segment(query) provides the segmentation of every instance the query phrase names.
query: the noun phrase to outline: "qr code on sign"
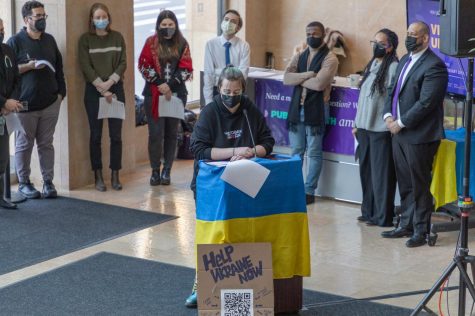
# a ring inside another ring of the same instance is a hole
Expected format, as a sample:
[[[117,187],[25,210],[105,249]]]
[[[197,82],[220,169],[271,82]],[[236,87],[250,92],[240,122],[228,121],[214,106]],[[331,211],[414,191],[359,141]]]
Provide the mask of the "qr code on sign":
[[[221,292],[221,316],[253,316],[253,289],[222,289]]]

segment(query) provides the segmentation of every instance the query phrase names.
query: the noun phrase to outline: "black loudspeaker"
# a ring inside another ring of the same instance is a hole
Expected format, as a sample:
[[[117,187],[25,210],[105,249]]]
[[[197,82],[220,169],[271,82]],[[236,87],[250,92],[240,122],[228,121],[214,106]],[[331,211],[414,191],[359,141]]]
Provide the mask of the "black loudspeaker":
[[[440,51],[445,54],[456,57],[471,57],[475,56],[475,29],[474,25],[475,15],[475,0],[440,0]]]

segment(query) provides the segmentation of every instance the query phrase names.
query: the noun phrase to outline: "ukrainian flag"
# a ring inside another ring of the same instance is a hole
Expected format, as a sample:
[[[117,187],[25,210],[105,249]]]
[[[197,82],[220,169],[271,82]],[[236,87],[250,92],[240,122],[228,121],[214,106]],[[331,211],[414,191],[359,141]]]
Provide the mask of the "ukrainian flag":
[[[295,276],[310,276],[310,257],[308,223],[306,209],[304,187],[302,173],[302,162],[298,156],[293,157],[278,155],[270,159],[257,158],[253,160],[271,171],[260,191],[254,199],[220,179],[225,167],[217,167],[200,161],[197,179],[196,244],[209,244],[259,242],[268,242],[272,243],[273,271],[275,279],[288,278]]]

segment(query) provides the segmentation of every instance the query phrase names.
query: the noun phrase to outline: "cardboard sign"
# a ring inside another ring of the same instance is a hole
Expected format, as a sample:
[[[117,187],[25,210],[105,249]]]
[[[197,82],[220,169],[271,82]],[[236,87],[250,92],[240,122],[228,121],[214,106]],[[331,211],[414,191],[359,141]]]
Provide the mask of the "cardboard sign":
[[[238,244],[198,244],[198,307],[200,316],[217,316],[235,313],[237,315],[274,315],[274,300],[271,243],[240,243]]]

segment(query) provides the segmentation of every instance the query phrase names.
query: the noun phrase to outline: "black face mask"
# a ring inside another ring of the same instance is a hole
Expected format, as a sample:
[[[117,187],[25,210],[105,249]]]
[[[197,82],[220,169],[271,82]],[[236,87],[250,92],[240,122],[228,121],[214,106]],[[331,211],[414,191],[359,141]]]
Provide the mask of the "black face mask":
[[[44,32],[46,28],[46,19],[42,18],[37,20],[34,22],[34,27],[36,31],[40,32]]]
[[[4,37],[4,33],[0,33],[0,44],[3,43]]]
[[[379,45],[374,45],[373,50],[373,56],[376,58],[381,58],[385,56],[386,54],[386,48],[382,47]]]
[[[175,33],[175,28],[161,28],[158,30],[161,36],[167,38],[172,38]]]
[[[231,96],[229,95],[221,94],[221,98],[224,105],[229,108],[233,108],[240,103],[241,99],[241,95],[235,95]]]
[[[418,49],[418,48],[422,46],[422,43],[417,43],[417,37],[407,36],[405,42],[406,48],[408,52],[413,52]]]
[[[308,36],[310,37],[307,37],[307,43],[310,47],[315,49],[320,47],[322,45],[323,39],[321,38],[317,38],[312,36]]]

